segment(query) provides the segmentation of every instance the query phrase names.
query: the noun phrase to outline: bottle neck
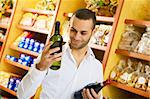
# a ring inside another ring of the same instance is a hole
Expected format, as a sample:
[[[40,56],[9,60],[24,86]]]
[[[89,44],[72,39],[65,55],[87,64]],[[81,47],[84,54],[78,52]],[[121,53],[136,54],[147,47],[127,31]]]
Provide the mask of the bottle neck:
[[[109,79],[105,81],[99,84],[102,84],[100,85],[104,87],[105,86],[110,84],[110,80]]]
[[[60,23],[58,22],[56,22],[55,27],[55,34],[60,34]]]

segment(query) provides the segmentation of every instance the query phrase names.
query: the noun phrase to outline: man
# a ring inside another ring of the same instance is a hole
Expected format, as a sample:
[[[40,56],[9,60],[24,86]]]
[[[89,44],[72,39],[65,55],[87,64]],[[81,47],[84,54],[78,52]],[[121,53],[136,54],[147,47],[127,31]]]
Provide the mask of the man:
[[[96,21],[95,13],[94,13],[87,9],[78,9],[73,15],[70,22],[69,33],[70,31],[70,39],[69,43],[64,45],[63,48],[63,52],[58,54],[52,55],[52,53],[56,52],[60,49],[59,48],[49,49],[49,48],[51,44],[50,43],[46,46],[41,56],[38,58],[36,63],[28,73],[22,80],[18,88],[17,95],[19,99],[27,99],[34,95],[37,89],[41,84],[42,86],[42,91],[40,95],[40,99],[73,99],[74,92],[79,90],[83,88],[85,86],[90,83],[101,82],[103,81],[103,69],[101,64],[95,57],[92,51],[88,46],[88,43],[93,33]],[[100,91],[98,94],[92,89],[84,89],[82,93],[84,99],[100,99]],[[58,61],[61,60],[61,68],[58,70],[52,70],[49,68],[53,62]],[[91,90],[91,94],[90,92],[89,90]]]

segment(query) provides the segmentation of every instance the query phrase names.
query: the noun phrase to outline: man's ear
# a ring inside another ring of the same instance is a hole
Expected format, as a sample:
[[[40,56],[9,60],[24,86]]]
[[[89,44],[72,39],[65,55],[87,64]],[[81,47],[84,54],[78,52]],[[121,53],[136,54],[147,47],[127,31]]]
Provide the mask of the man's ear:
[[[95,27],[92,31],[92,36],[95,34],[96,30],[96,29]]]

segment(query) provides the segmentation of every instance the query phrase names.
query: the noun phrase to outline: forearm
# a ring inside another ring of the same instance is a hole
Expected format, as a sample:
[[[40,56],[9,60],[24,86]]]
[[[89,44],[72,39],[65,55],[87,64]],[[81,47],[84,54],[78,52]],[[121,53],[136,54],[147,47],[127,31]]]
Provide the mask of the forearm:
[[[40,71],[35,68],[35,65],[27,74],[22,80],[18,87],[17,93],[17,97],[20,99],[28,99],[34,95],[37,89],[41,84],[47,72],[48,71]]]

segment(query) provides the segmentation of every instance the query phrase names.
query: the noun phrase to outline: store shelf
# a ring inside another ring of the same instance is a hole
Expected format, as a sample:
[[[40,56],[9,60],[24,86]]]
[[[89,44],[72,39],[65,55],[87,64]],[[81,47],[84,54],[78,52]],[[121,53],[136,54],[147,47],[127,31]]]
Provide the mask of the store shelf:
[[[135,94],[136,94],[149,98],[150,96],[149,92],[144,91],[136,88],[130,87],[132,86],[128,86],[124,84],[123,84],[113,81],[111,81],[111,85],[124,90],[131,92]]]
[[[114,18],[112,17],[99,16],[96,16],[96,20],[98,21],[109,22],[114,22]],[[66,17],[70,17],[74,14],[72,13],[64,13],[64,16]]]
[[[90,47],[94,49],[105,51],[106,50],[106,46],[103,46],[95,44],[89,44]]]
[[[99,16],[96,16],[96,20],[99,21],[110,22],[114,22],[114,18],[112,17]]]
[[[150,26],[150,21],[137,20],[127,19],[125,19],[125,23],[128,24],[132,24],[138,26]]]
[[[25,12],[30,12],[40,14],[53,15],[54,15],[55,11],[42,10],[38,10],[31,8],[26,8],[22,10]]]
[[[39,53],[31,51],[26,49],[20,48],[14,45],[11,45],[10,48],[17,51],[31,55],[36,57],[40,54]]]
[[[5,91],[15,96],[16,96],[16,92],[4,87],[5,86],[1,86],[0,84],[0,89]]]
[[[0,38],[0,42],[4,42],[5,40]]]
[[[1,24],[0,22],[0,28],[2,28],[7,29],[7,25]]]
[[[31,31],[36,32],[43,34],[48,34],[50,32],[47,30],[37,29],[33,27],[26,26],[20,25],[18,25],[18,28]]]
[[[144,60],[149,61],[150,61],[150,56],[149,55],[139,54],[141,53],[130,52],[126,50],[118,49],[114,52],[118,54],[120,54],[126,56],[135,58]]]
[[[17,62],[12,61],[7,59],[4,59],[5,62],[17,67],[18,67],[25,70],[29,70],[29,67],[23,65]]]

